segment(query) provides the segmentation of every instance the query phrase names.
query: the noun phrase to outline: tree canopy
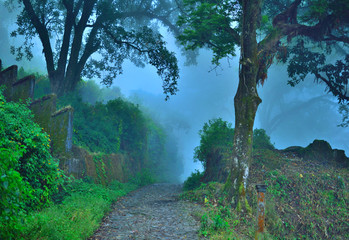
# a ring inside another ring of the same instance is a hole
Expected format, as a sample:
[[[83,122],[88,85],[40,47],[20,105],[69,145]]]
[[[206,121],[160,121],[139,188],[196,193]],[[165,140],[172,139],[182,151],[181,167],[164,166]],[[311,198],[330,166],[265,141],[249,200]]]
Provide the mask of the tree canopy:
[[[259,67],[257,81],[262,84],[267,77],[267,70],[275,59],[284,63],[288,63],[288,72],[291,79],[288,83],[294,85],[303,80],[307,74],[314,74],[318,82],[326,84],[329,91],[340,100],[349,101],[349,94],[347,90],[349,57],[346,53],[349,42],[349,1],[321,0],[299,1],[282,0],[284,1],[266,0],[261,7],[258,32],[260,40],[258,44],[258,55]],[[186,27],[183,33],[178,38],[187,49],[194,49],[204,47],[212,50],[214,55],[212,62],[218,65],[221,59],[235,56],[237,47],[241,46],[242,12],[241,1],[228,1],[204,0],[198,1],[184,0],[184,10],[177,23]],[[334,55],[339,59],[333,64]],[[247,4],[258,4],[252,1]]]
[[[13,46],[11,50],[19,60],[23,57],[32,58],[33,54],[31,50],[34,38],[38,37],[42,44],[52,91],[60,95],[74,89],[82,77],[96,77],[101,78],[103,83],[110,85],[117,76],[122,73],[122,65],[125,60],[130,60],[137,66],[141,67],[150,64],[156,67],[158,75],[163,79],[163,90],[167,97],[176,93],[179,74],[176,56],[166,48],[166,43],[159,31],[160,25],[166,27],[174,33],[178,33],[175,23],[178,9],[175,1],[169,0],[133,0],[129,1],[115,0],[30,0],[7,0],[8,7],[16,7],[17,2],[22,10],[17,19],[17,29],[11,33],[12,38],[21,35],[25,37],[25,43],[20,46]]]

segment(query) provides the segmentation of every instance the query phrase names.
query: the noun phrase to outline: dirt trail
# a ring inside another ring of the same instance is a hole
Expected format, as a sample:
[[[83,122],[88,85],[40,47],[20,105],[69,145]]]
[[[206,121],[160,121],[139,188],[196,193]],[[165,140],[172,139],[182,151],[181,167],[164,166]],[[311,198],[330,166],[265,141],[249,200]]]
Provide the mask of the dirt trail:
[[[200,224],[193,216],[194,213],[200,211],[201,206],[189,202],[178,200],[178,195],[181,191],[181,185],[171,184],[154,184],[142,188],[126,196],[114,204],[112,212],[106,217],[101,226],[90,239],[109,239],[107,240],[116,239],[128,240],[132,239],[153,240],[157,239],[168,240],[174,240],[185,239],[194,240],[198,239],[198,232]]]

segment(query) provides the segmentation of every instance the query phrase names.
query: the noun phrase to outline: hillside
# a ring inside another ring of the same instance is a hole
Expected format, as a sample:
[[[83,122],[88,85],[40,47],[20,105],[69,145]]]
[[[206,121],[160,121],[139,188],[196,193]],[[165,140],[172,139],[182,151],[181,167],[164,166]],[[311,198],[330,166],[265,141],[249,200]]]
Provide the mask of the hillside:
[[[348,182],[349,178],[348,163],[348,158],[343,162],[334,161],[335,154],[330,157],[329,151],[315,151],[317,145],[326,145],[330,147],[325,141],[315,141],[306,148],[294,147],[283,150],[273,150],[259,149],[254,151],[254,161],[250,169],[249,184],[247,194],[252,210],[252,214],[242,217],[229,207],[221,192],[223,184],[214,182],[204,183],[198,189],[188,191],[182,195],[182,198],[200,202],[206,206],[205,213],[201,213],[201,227],[200,232],[202,236],[207,236],[211,239],[249,239],[254,238],[256,222],[255,214],[257,209],[256,204],[257,199],[255,186],[258,182],[267,184],[266,201],[266,230],[265,239],[349,239],[349,226],[348,222],[349,216],[349,203]],[[204,203],[205,196],[208,201]]]

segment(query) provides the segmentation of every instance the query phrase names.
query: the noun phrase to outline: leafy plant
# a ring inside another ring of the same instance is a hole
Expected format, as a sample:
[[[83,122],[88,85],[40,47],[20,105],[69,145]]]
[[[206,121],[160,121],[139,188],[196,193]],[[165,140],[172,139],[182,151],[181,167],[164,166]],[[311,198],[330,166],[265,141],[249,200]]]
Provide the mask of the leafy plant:
[[[195,148],[194,153],[194,161],[200,161],[204,168],[204,176],[201,180],[206,182],[211,181],[218,181],[222,182],[226,180],[228,173],[227,169],[230,167],[232,150],[233,149],[234,129],[230,123],[219,118],[207,121],[199,132],[200,138],[200,145]],[[253,146],[254,150],[270,151],[272,154],[274,147],[264,129],[255,129],[253,133]]]
[[[130,153],[134,156],[140,156],[144,151],[144,144],[146,136],[146,122],[142,112],[137,106],[120,98],[109,101],[105,104],[98,102],[94,105],[83,102],[81,96],[76,92],[69,94],[59,100],[59,106],[70,105],[74,108],[74,129],[73,142],[78,145],[85,147],[92,152],[115,153],[122,151],[126,151]]]
[[[51,156],[50,151],[50,140],[49,135],[33,121],[33,116],[26,104],[21,103],[7,102],[0,88],[0,155],[1,173],[0,177],[1,189],[1,208],[0,221],[8,231],[0,233],[9,235],[18,230],[15,222],[19,220],[15,215],[28,210],[34,210],[39,209],[50,204],[53,194],[57,193],[59,185],[63,182],[63,173],[58,167],[58,161]]]
[[[0,234],[0,237],[3,238],[10,239],[14,237],[16,231],[21,231],[23,227],[19,220],[24,214],[23,207],[23,201],[26,201],[31,195],[30,191],[30,187],[27,182],[23,181],[23,180],[18,171],[14,170],[14,168],[17,164],[19,159],[23,154],[23,149],[20,149],[19,146],[15,146],[15,149],[0,148],[0,193],[0,224],[2,227]],[[2,122],[0,122],[0,131],[3,127]],[[2,141],[5,139],[1,138],[0,140]]]
[[[141,187],[144,186],[151,184],[157,181],[149,169],[141,169],[143,170],[139,172],[129,181],[132,183],[136,185]]]
[[[197,188],[201,186],[203,176],[203,172],[199,172],[197,169],[194,173],[193,171],[190,176],[184,181],[183,188],[185,191],[192,190]]]
[[[25,218],[25,227],[22,235],[23,239],[46,239],[50,240],[59,239],[65,240],[72,239],[86,239],[91,236],[94,231],[99,227],[100,222],[104,216],[110,209],[112,202],[125,195],[129,192],[136,189],[136,185],[127,183],[113,182],[107,187],[97,184],[86,183],[81,180],[75,180],[70,183],[68,187],[68,195],[61,204],[53,205],[39,212],[33,212]]]
[[[254,129],[253,134],[253,148],[256,149],[267,149],[271,150],[274,149],[274,145],[271,143],[270,138],[266,133],[267,132],[263,129]]]

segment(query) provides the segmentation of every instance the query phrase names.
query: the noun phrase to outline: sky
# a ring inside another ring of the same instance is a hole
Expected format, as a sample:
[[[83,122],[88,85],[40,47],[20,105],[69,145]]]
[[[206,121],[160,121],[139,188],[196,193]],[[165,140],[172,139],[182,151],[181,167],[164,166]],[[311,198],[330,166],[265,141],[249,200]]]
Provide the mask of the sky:
[[[236,92],[238,80],[238,56],[230,61],[222,60],[221,68],[212,71],[211,59],[212,55],[209,50],[200,50],[197,66],[184,66],[185,59],[181,56],[172,36],[165,31],[161,31],[166,35],[165,39],[168,43],[168,47],[177,53],[180,70],[180,78],[178,82],[179,92],[166,101],[162,91],[162,82],[154,67],[137,68],[131,62],[125,62],[123,74],[115,80],[113,86],[119,86],[122,93],[132,101],[142,104],[158,120],[171,128],[178,141],[179,152],[183,159],[184,171],[180,180],[184,180],[196,169],[203,171],[202,166],[197,162],[193,161],[194,148],[200,144],[199,131],[208,120],[215,118],[221,118],[226,121],[231,122],[234,126],[234,111],[233,100]],[[264,128],[269,135],[276,148],[281,149],[291,146],[306,146],[316,139],[323,139],[329,142],[333,148],[344,149],[349,156],[349,144],[347,140],[349,135],[349,129],[336,126],[341,122],[336,99],[325,92],[325,86],[314,84],[314,79],[310,76],[302,83],[295,87],[287,86],[287,75],[286,66],[274,65],[268,70],[268,77],[264,85],[258,88],[259,94],[262,100],[257,112],[255,123],[255,128]],[[33,52],[35,56],[32,62],[24,61],[17,63],[7,50],[3,48],[0,49],[0,58],[5,58],[4,64],[8,66],[16,63],[36,71],[45,71],[45,65],[40,44],[37,42]],[[8,15],[5,21],[0,24],[0,29],[3,34],[9,33],[14,26],[14,20]],[[7,44],[0,37],[0,45]],[[13,39],[8,43],[15,43]]]

